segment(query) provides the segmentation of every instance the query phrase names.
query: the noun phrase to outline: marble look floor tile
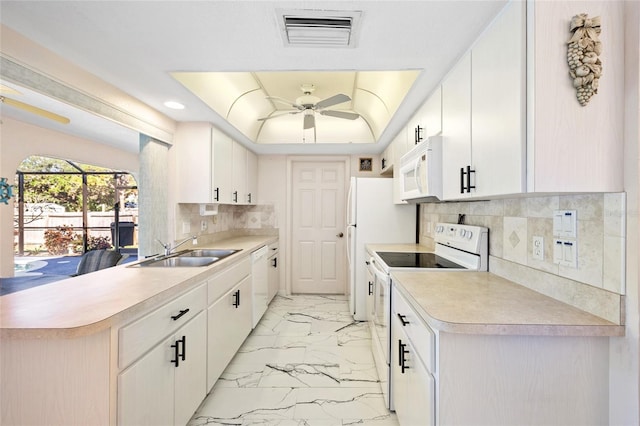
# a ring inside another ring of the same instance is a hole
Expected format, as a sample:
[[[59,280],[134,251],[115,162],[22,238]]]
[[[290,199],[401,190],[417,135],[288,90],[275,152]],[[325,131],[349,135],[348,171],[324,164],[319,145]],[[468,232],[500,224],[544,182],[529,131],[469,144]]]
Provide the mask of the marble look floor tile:
[[[389,414],[384,402],[383,396],[380,387],[374,388],[318,388],[298,389],[294,418],[299,419],[359,419],[366,420],[379,418]]]
[[[219,388],[214,390],[199,408],[187,426],[196,426],[212,424],[241,425],[247,420],[260,419],[293,419],[296,405],[296,392],[289,388]]]
[[[398,426],[397,419],[385,406],[371,350],[371,336],[367,322],[354,321],[348,307],[348,298],[344,296],[276,296],[259,323],[246,340],[187,426],[217,425],[324,426],[366,425],[377,426]]]
[[[327,364],[311,363],[292,363],[288,364],[267,364],[259,383],[259,387],[287,387],[291,388],[314,387],[335,387],[340,386],[340,366],[337,364],[325,363]]]
[[[244,388],[258,387],[259,382],[262,377],[265,367],[264,363],[254,364],[232,362],[227,367],[215,384],[216,388],[221,387]]]

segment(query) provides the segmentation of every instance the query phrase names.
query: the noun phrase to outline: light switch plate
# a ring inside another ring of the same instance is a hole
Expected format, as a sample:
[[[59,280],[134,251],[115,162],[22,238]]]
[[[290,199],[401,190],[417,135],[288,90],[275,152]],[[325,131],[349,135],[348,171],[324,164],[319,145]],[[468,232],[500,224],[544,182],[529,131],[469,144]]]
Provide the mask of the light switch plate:
[[[553,236],[563,238],[577,238],[577,210],[555,210],[553,216]]]
[[[182,224],[182,234],[189,234],[191,231],[190,222],[188,221],[183,221]]]
[[[554,238],[553,245],[553,262],[560,265],[575,268],[577,268],[577,241],[570,239],[562,239]]]

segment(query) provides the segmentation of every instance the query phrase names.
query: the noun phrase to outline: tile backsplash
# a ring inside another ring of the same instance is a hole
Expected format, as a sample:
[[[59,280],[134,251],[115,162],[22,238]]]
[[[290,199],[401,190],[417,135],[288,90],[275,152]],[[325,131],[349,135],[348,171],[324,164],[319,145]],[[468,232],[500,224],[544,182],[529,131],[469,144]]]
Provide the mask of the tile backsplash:
[[[199,242],[206,243],[241,233],[248,234],[258,234],[277,235],[278,222],[276,212],[273,205],[231,205],[219,204],[217,215],[200,216],[199,204],[177,204],[176,211],[176,226],[175,233],[177,241],[192,235],[198,236]]]
[[[489,270],[506,278],[615,322],[620,323],[622,296],[625,291],[625,218],[626,198],[624,193],[598,193],[594,194],[539,196],[481,201],[436,203],[421,204],[420,243],[433,247],[433,230],[436,222],[457,222],[460,215],[464,215],[465,224],[489,227]],[[553,263],[553,214],[555,210],[575,210],[577,214],[577,269]],[[542,260],[533,259],[533,236],[544,238],[544,256]]]

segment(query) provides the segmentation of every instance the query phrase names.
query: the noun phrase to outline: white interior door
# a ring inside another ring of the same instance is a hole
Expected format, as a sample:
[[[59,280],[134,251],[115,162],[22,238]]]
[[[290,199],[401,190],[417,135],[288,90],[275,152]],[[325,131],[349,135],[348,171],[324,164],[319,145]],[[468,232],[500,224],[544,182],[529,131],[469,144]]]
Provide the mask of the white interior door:
[[[324,294],[346,294],[346,250],[344,234],[345,230],[345,163],[340,161],[293,161],[292,166],[292,185],[291,200],[292,212],[291,293]]]

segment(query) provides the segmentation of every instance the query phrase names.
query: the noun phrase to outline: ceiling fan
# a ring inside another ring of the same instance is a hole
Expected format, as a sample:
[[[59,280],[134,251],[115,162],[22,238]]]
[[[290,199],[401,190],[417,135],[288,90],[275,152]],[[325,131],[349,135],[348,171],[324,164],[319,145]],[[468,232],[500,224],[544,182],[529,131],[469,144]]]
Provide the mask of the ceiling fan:
[[[319,114],[343,119],[354,120],[360,117],[359,114],[345,111],[327,110],[326,108],[352,100],[346,94],[337,94],[328,98],[321,100],[312,94],[315,89],[314,84],[303,84],[300,88],[304,95],[297,98],[294,102],[279,97],[269,96],[266,98],[287,105],[295,109],[286,111],[258,119],[258,121],[264,121],[286,115],[303,113],[304,117],[303,124],[303,129],[308,129],[315,128],[315,112]]]
[[[20,109],[63,124],[69,124],[70,122],[69,118],[56,114],[52,112],[6,96],[4,94],[21,95],[21,93],[14,89],[0,83],[0,103],[8,105],[12,107]]]

